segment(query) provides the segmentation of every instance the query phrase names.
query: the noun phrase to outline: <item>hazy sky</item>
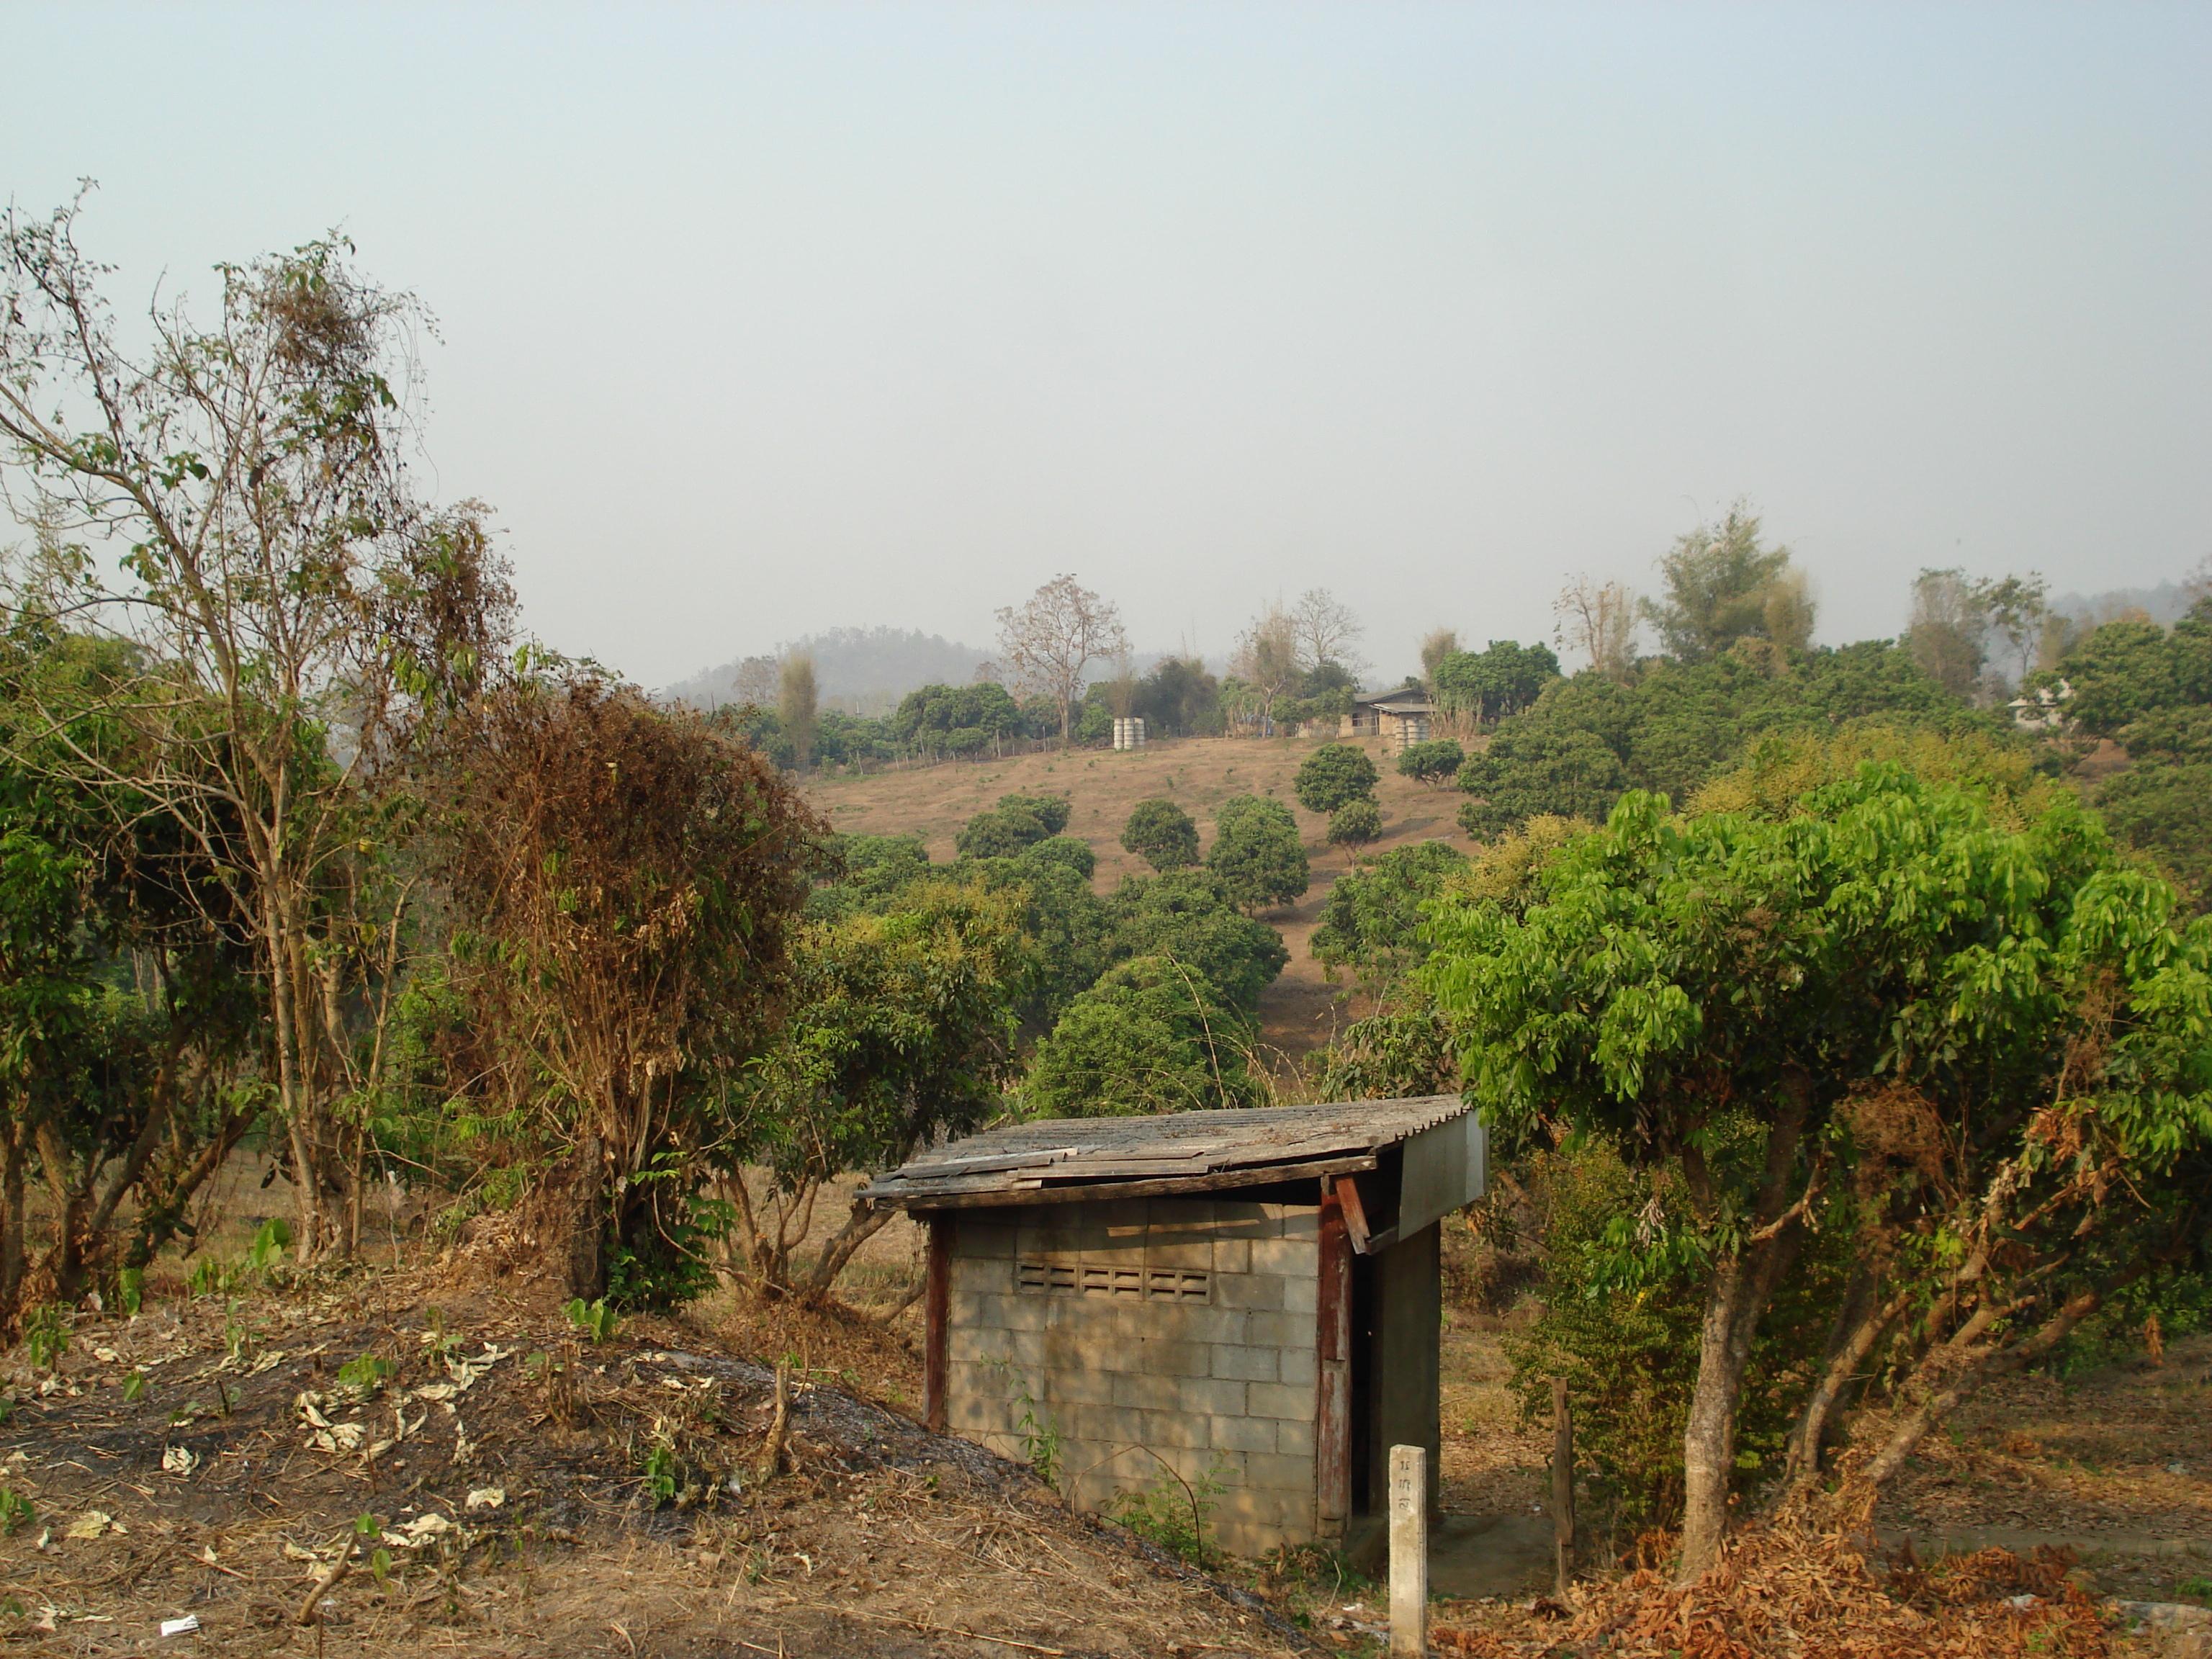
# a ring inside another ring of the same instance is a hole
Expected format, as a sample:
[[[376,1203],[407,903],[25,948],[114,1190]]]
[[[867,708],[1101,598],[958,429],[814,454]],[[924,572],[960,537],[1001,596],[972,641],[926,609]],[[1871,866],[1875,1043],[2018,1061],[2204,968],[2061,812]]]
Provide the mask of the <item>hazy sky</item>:
[[[1565,572],[1644,583],[1672,536],[1747,495],[1817,578],[1825,641],[1895,632],[1919,566],[2045,571],[2058,591],[2157,583],[2212,554],[2212,6],[1057,4],[594,8],[304,5],[278,7],[0,6],[0,187],[32,210],[100,180],[80,234],[134,307],[156,280],[211,298],[210,265],[345,227],[371,273],[427,301],[443,327],[428,358],[434,489],[496,507],[535,630],[655,684],[826,626],[896,624],[988,644],[992,611],[1064,569],[1119,601],[1140,646],[1224,651],[1258,602],[1327,585],[1368,619],[1370,653],[1395,678],[1425,629],[1540,638]]]

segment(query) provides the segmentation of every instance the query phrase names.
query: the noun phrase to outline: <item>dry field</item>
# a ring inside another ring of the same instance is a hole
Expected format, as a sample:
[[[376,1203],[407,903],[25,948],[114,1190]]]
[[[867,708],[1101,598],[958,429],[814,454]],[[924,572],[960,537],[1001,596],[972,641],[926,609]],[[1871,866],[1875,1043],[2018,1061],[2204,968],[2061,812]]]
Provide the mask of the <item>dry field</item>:
[[[1137,801],[1155,796],[1173,800],[1199,822],[1202,848],[1212,845],[1212,813],[1222,800],[1241,793],[1272,796],[1289,806],[1304,833],[1313,869],[1312,886],[1299,903],[1263,917],[1281,933],[1292,954],[1290,964],[1261,1000],[1262,1041],[1293,1062],[1327,1042],[1341,1023],[1363,1011],[1346,998],[1346,985],[1330,983],[1308,951],[1308,940],[1334,878],[1347,866],[1347,856],[1325,843],[1326,818],[1298,806],[1291,792],[1296,771],[1322,738],[1169,738],[1139,750],[1041,752],[1001,761],[957,762],[858,778],[821,778],[808,784],[807,797],[841,830],[868,835],[921,835],[934,860],[953,858],[955,836],[967,819],[1006,793],[1063,795],[1073,803],[1067,835],[1083,840],[1097,855],[1096,890],[1109,893],[1125,876],[1151,872],[1119,844],[1122,828]],[[1454,819],[1460,795],[1401,778],[1380,738],[1362,738],[1380,772],[1383,836],[1371,851],[1442,837],[1466,846]]]

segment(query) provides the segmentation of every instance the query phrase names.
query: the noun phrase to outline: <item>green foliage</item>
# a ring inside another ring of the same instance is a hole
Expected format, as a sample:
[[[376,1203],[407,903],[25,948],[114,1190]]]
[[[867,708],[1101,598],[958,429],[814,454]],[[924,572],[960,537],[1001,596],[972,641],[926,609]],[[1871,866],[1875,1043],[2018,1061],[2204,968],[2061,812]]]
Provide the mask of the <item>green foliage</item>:
[[[1442,891],[1446,883],[1468,868],[1467,857],[1446,842],[1432,841],[1393,849],[1361,862],[1334,882],[1309,943],[1314,956],[1329,968],[1349,966],[1371,981],[1388,983],[1426,957],[1426,950],[1419,938],[1422,904]]]
[[[830,837],[825,847],[825,871],[807,902],[806,915],[809,921],[830,921],[858,911],[881,911],[889,908],[908,886],[930,874],[931,866],[926,848],[920,836],[881,836],[839,835]]]
[[[365,1352],[341,1364],[336,1375],[337,1384],[365,1400],[375,1395],[398,1370],[394,1360],[373,1352]]]
[[[24,1319],[21,1328],[21,1340],[29,1361],[34,1368],[52,1370],[66,1352],[70,1345],[70,1329],[67,1313],[58,1304],[48,1303],[33,1309]]]
[[[1540,726],[1502,728],[1484,750],[1468,758],[1459,775],[1460,787],[1472,797],[1458,809],[1457,821],[1472,839],[1487,841],[1508,832],[1533,816],[1601,819],[1626,784],[1627,772],[1613,750],[1595,732]]]
[[[1216,813],[1216,838],[1205,866],[1235,903],[1248,910],[1274,908],[1291,902],[1306,891],[1310,880],[1309,859],[1291,812],[1279,803],[1259,796],[1240,795],[1224,801]]]
[[[1096,856],[1088,843],[1073,837],[1056,834],[1024,848],[1019,857],[1030,869],[1053,865],[1072,872],[1079,878],[1088,883],[1096,871]]]
[[[570,1326],[584,1334],[595,1344],[606,1342],[618,1334],[622,1322],[617,1309],[604,1298],[587,1303],[577,1297],[563,1305],[562,1312]]]
[[[1116,1493],[1102,1507],[1109,1518],[1200,1571],[1212,1571],[1222,1565],[1223,1556],[1214,1541],[1211,1516],[1225,1486],[1226,1464],[1219,1453],[1194,1480],[1186,1480],[1155,1452],[1161,1472],[1144,1486]]]
[[[695,1189],[696,1172],[691,1159],[671,1149],[655,1156],[652,1167],[633,1178],[637,1184],[657,1183],[665,1188],[657,1206],[657,1229],[652,1238],[636,1242],[619,1237],[610,1237],[606,1249],[606,1300],[623,1310],[665,1310],[681,1306],[710,1292],[719,1281],[711,1253],[730,1232],[734,1221],[733,1207],[727,1200],[708,1196]]]
[[[1757,744],[1778,736],[1830,734],[1869,719],[1893,730],[1954,736],[1977,733],[2026,751],[2026,743],[2004,723],[1954,698],[1922,672],[1909,653],[1884,641],[1782,657],[1771,646],[1731,650],[1692,665],[1648,663],[1626,686],[1593,672],[1553,684],[1530,710],[1503,722],[1486,750],[1470,757],[1459,775],[1460,787],[1475,798],[1461,811],[1462,826],[1478,841],[1493,838],[1530,817],[1547,814],[1600,821],[1631,787],[1659,791],[1678,805]]]
[[[284,1254],[294,1243],[290,1225],[283,1218],[269,1218],[257,1229],[247,1251],[246,1266],[253,1273],[265,1275],[271,1267],[281,1262]]]
[[[29,1498],[9,1487],[0,1486],[0,1535],[10,1536],[35,1519],[35,1510]]]
[[[1492,641],[1483,653],[1456,651],[1441,656],[1431,674],[1434,697],[1440,708],[1482,724],[1509,717],[1530,707],[1561,671],[1554,653],[1542,643],[1525,647],[1512,641]]]
[[[1222,726],[1220,685],[1215,677],[1206,672],[1201,660],[1173,656],[1162,659],[1138,684],[1130,713],[1146,720],[1148,735],[1159,737],[1218,734]]]
[[[1204,978],[1213,994],[1247,1015],[1255,1012],[1261,995],[1287,964],[1289,953],[1277,931],[1238,912],[1230,892],[1209,873],[1200,872],[1177,872],[1154,878],[1128,878],[1106,902],[1111,961],[1152,956],[1171,958]]]
[[[1050,1034],[1037,1046],[1023,1092],[1025,1114],[1039,1117],[1109,1116],[1255,1105],[1263,1093],[1244,1062],[1251,1029],[1200,973],[1165,957],[1143,957],[1119,964],[1071,1003]]]
[[[680,1463],[670,1432],[664,1421],[658,1422],[641,1463],[641,1485],[656,1508],[674,1499],[679,1486]]]
[[[1372,799],[1379,780],[1375,763],[1364,749],[1346,743],[1326,743],[1316,750],[1298,769],[1293,787],[1297,800],[1309,811],[1327,816],[1352,801]]]
[[[799,944],[794,1006],[777,1042],[748,1066],[732,1094],[729,1138],[717,1158],[767,1164],[787,1189],[854,1170],[895,1166],[927,1139],[969,1132],[999,1109],[1000,1085],[1013,1077],[1016,1029],[1012,1004],[1024,954],[1018,893],[983,882],[940,879],[916,884],[884,915],[856,914],[832,925],[809,928]]]
[[[1645,605],[1647,615],[1657,628],[1666,653],[1680,663],[1695,664],[1718,656],[1744,636],[1766,636],[1769,605],[1791,558],[1788,548],[1760,546],[1761,519],[1739,501],[1717,525],[1698,526],[1680,537],[1660,562],[1666,593],[1662,602]]]
[[[1410,745],[1399,757],[1395,766],[1400,775],[1435,787],[1455,777],[1466,759],[1462,744],[1451,738],[1440,738]]]
[[[1155,798],[1139,801],[1133,809],[1120,841],[1127,852],[1143,858],[1157,871],[1164,872],[1199,863],[1200,839],[1196,824],[1188,813],[1170,799]]]
[[[1329,844],[1355,848],[1370,844],[1381,837],[1382,823],[1379,807],[1372,799],[1355,799],[1346,803],[1331,815],[1326,836]]]
[[[1011,794],[1001,797],[992,810],[972,817],[955,838],[961,856],[978,859],[1012,857],[1036,843],[1060,834],[1066,826],[1072,807],[1064,797],[1032,797]]]
[[[121,1392],[125,1404],[135,1404],[144,1396],[151,1382],[143,1369],[135,1369],[124,1382]]]
[[[1683,1495],[1684,1431],[1698,1366],[1705,1290],[1694,1265],[1678,1261],[1630,1288],[1619,1283],[1613,1226],[1619,1217],[1641,1213],[1666,1184],[1650,1170],[1632,1168],[1601,1139],[1585,1136],[1531,1159],[1525,1185],[1539,1199],[1545,1268],[1544,1299],[1534,1322],[1504,1342],[1524,1424],[1550,1421],[1552,1377],[1565,1378],[1574,1403],[1577,1455],[1607,1488],[1619,1523],[1630,1530],[1677,1522]],[[1778,1468],[1799,1398],[1811,1378],[1842,1291],[1844,1239],[1814,1257],[1771,1310],[1756,1340],[1739,1417],[1736,1486],[1753,1488]]]
[[[1314,1073],[1316,1093],[1325,1100],[1395,1099],[1458,1091],[1461,1083],[1455,1036],[1450,1024],[1416,983],[1389,1006],[1343,1028],[1332,1043],[1317,1056]]]
[[[1522,906],[1449,892],[1431,907],[1426,982],[1458,1034],[1471,1097],[1507,1137],[1558,1122],[1609,1138],[1632,1165],[1674,1164],[1680,1177],[1650,1212],[1607,1223],[1608,1285],[1634,1291],[1685,1277],[1705,1287],[1712,1316],[1750,1339],[1760,1330],[1758,1284],[1780,1284],[1808,1232],[1777,1218],[1793,1194],[1848,1225],[1814,1175],[1832,1159],[1852,1166],[1919,1221],[1911,1271],[1935,1276],[1993,1226],[2013,1261],[2089,1272],[2097,1249],[2127,1261],[2189,1230],[2212,1131],[2212,923],[2178,926],[2172,890],[2120,859],[2091,815],[2063,793],[2033,805],[1960,781],[1927,781],[1889,761],[1744,812],[1670,815],[1660,797],[1628,794],[1601,830],[1567,841],[1533,870]],[[1978,1159],[1955,1212],[1937,1202],[1869,1102],[1899,1103],[1923,1134]]]
[[[2066,654],[2043,683],[2063,682],[2073,692],[2062,707],[2077,728],[2093,736],[2116,737],[2125,745],[2132,765],[2095,787],[2093,799],[2123,844],[2149,853],[2190,891],[2199,908],[2212,904],[2212,817],[2202,809],[2212,784],[2212,598],[2199,601],[2167,635],[2146,623],[2112,623],[2098,629]]]
[[[975,754],[1000,739],[1018,734],[1022,728],[1022,714],[1009,694],[999,684],[987,683],[959,686],[933,684],[907,694],[889,724],[899,742],[915,754]]]

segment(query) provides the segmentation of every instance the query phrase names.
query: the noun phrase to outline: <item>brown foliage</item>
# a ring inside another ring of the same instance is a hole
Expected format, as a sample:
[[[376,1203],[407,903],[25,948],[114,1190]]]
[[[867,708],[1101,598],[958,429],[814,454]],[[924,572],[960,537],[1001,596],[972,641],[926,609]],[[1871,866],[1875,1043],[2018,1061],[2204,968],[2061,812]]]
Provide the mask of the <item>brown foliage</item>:
[[[769,763],[687,710],[656,708],[635,688],[577,678],[516,684],[477,704],[459,762],[447,827],[447,870],[458,913],[454,980],[472,1018],[470,1051],[453,1055],[459,1084],[494,1114],[531,1121],[563,1152],[545,1182],[547,1219],[569,1236],[568,1281],[579,1294],[598,1293],[606,1277],[593,1220],[611,1205],[614,1237],[633,1249],[671,1246],[667,1185],[635,1179],[673,1159],[682,1165],[714,1139],[716,1089],[769,1036],[789,972],[789,940],[826,828]]]

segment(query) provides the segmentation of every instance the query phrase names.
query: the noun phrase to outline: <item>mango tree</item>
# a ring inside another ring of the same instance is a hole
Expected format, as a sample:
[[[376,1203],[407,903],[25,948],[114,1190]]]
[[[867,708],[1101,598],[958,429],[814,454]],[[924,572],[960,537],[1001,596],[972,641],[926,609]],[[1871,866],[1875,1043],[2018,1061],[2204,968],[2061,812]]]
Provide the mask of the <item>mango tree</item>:
[[[2131,1270],[2065,1243],[2092,1211],[2123,1212],[2166,1240],[2187,1223],[2187,1167],[2212,1134],[2212,930],[2177,924],[2171,890],[2121,861],[2093,816],[2063,795],[2009,827],[1969,787],[1921,781],[1896,764],[1869,764],[1773,811],[1680,816],[1640,791],[1624,797],[1604,829],[1571,841],[1536,872],[1525,905],[1447,895],[1432,908],[1426,983],[1457,1032],[1470,1094],[1504,1130],[1568,1124],[1600,1132],[1669,1179],[1643,1212],[1613,1225],[1619,1276],[1694,1271],[1705,1287],[1697,1379],[1685,1434],[1684,1581],[1716,1561],[1736,1459],[1735,1419],[1753,1335],[1812,1226],[1856,1205],[1884,1215],[1891,1189],[1930,1190],[1917,1242],[1878,1263],[1877,1311],[1911,1278],[1925,1310],[1919,1342],[1956,1384],[2001,1364],[2008,1351],[2044,1352]],[[1907,1095],[1925,1120],[1897,1141],[1873,1103]],[[1863,1315],[1845,1309],[1837,1344],[1860,1341]]]

